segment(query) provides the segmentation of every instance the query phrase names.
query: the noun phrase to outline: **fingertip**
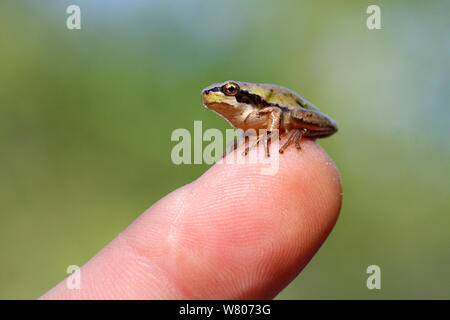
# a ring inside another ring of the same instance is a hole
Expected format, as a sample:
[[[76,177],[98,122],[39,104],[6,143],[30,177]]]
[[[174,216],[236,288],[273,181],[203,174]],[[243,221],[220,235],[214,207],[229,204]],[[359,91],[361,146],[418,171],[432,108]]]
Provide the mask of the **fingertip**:
[[[338,216],[341,204],[341,186],[339,174],[333,162],[324,150],[314,141],[304,139],[301,152],[291,147],[278,157],[271,157],[269,165],[277,169],[273,174],[262,174],[261,169],[268,163],[226,163],[214,166],[194,183],[186,187],[190,196],[185,203],[182,215],[177,217],[177,226],[172,231],[172,241],[176,239],[176,253],[177,261],[182,261],[182,266],[190,273],[192,282],[182,277],[177,280],[187,289],[198,288],[191,292],[208,292],[209,296],[215,298],[242,298],[251,299],[270,298],[281,290],[308,262],[324,241],[334,225]],[[211,288],[211,280],[218,284]],[[255,152],[251,152],[247,157],[255,156]],[[242,154],[237,150],[238,157]]]

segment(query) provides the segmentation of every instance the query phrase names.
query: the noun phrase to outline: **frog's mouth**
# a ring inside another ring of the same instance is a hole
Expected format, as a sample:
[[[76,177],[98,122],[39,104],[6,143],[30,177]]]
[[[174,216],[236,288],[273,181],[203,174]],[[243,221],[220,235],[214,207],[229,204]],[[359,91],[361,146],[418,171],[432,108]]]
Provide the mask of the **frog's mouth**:
[[[222,92],[215,90],[204,90],[201,96],[203,105],[210,109],[217,110],[228,109],[232,109],[236,108],[237,101],[236,100],[234,96],[227,96],[222,93]]]
[[[225,117],[230,116],[236,113],[236,111],[233,106],[223,102],[212,102],[204,101],[203,103],[205,107],[211,110],[216,112]]]

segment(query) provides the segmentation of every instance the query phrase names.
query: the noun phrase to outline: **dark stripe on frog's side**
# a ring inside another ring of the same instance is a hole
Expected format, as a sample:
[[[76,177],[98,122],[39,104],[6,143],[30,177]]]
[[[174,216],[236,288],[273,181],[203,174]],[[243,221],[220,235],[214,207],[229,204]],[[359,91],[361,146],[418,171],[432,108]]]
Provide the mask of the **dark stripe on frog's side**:
[[[276,107],[284,111],[288,111],[291,110],[287,107],[285,107],[281,106],[276,103],[270,103],[268,102],[260,96],[256,94],[249,93],[248,91],[244,90],[240,90],[235,96],[236,100],[241,103],[251,104],[255,106],[260,108],[271,107]]]
[[[251,104],[259,108],[272,107],[276,107],[284,111],[288,111],[291,110],[287,107],[285,107],[281,106],[276,103],[270,103],[268,102],[260,96],[256,94],[249,93],[249,92],[245,90],[241,90],[234,96],[236,100],[236,101],[242,103]],[[224,86],[219,86],[221,87],[215,87],[205,91],[206,94],[210,92],[220,92],[218,91],[224,92],[223,90]]]

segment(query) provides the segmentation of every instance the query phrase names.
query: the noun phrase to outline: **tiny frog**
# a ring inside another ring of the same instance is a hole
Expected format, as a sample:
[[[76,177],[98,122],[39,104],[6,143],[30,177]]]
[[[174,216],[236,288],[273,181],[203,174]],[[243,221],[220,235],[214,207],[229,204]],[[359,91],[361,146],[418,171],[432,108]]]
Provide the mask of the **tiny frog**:
[[[267,129],[266,143],[270,141],[270,134],[274,129],[279,129],[279,137],[286,136],[286,140],[279,150],[281,154],[293,141],[297,149],[301,150],[300,141],[302,137],[321,138],[332,135],[338,130],[336,122],[325,114],[320,112],[317,107],[289,89],[279,86],[268,84],[258,84],[235,81],[225,81],[227,82],[214,84],[201,91],[202,102],[205,107],[217,113],[224,118],[235,128],[242,129],[244,132],[249,129],[259,130],[260,129]],[[248,145],[243,153],[248,154]],[[267,148],[265,153],[270,156]],[[237,148],[236,141],[233,149]]]

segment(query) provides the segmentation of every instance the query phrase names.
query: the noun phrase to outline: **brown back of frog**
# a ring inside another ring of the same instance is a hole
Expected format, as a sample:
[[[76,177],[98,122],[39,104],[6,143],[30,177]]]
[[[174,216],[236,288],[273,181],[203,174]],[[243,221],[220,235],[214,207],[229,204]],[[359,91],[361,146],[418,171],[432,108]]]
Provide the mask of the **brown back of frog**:
[[[305,136],[315,138],[321,138],[329,136],[337,132],[338,128],[337,123],[332,119],[323,113],[317,110],[307,109],[300,107],[290,110],[290,119],[291,117],[290,125],[291,127],[285,129],[308,129],[304,135]]]

